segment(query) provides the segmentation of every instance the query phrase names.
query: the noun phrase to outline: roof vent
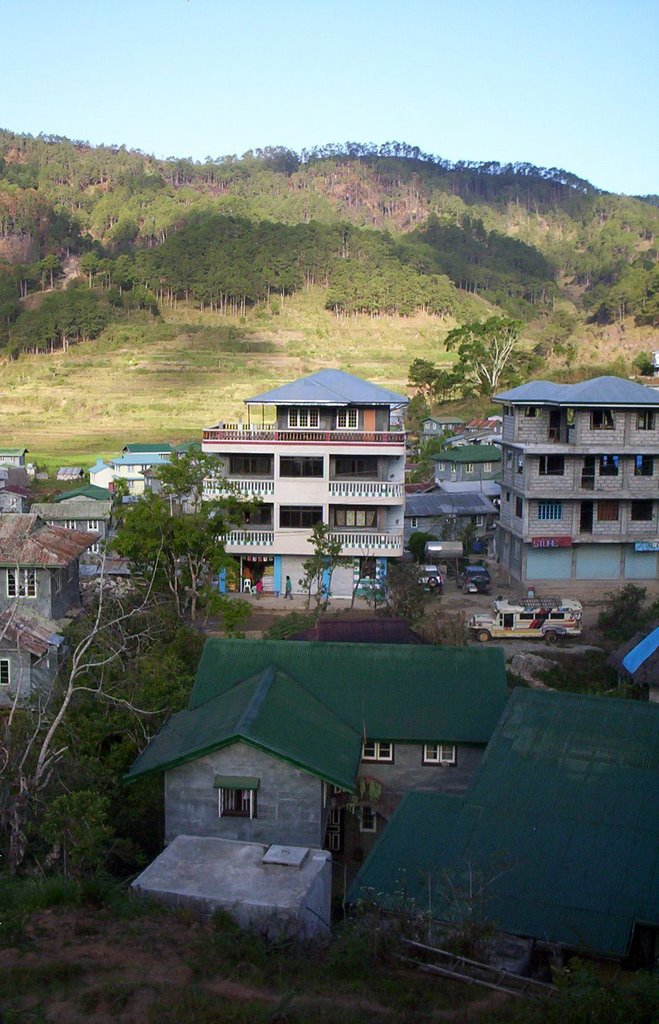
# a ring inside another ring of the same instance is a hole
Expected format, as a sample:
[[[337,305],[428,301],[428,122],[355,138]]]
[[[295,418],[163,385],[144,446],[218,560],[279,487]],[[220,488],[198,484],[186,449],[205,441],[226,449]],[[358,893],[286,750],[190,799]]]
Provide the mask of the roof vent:
[[[271,845],[263,857],[262,864],[273,864],[301,868],[306,859],[309,854],[309,849],[305,847],[275,845]]]

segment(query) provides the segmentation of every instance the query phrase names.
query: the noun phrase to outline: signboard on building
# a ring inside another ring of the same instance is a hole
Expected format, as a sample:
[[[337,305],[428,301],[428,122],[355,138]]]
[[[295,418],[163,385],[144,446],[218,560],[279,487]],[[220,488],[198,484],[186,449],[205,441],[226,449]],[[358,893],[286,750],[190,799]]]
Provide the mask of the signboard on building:
[[[547,536],[545,537],[537,537],[531,538],[531,546],[535,548],[543,549],[562,548],[572,547],[572,541],[571,537],[565,536]]]
[[[659,552],[659,540],[654,541],[650,541],[636,542],[634,546],[635,551],[640,552]]]

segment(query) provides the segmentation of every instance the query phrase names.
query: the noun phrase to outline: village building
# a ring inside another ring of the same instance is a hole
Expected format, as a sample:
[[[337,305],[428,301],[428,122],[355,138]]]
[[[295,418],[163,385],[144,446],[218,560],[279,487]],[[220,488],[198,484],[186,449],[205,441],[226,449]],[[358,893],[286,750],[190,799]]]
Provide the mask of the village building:
[[[561,593],[601,593],[603,587],[639,580],[654,591],[658,590],[659,524],[659,391],[617,377],[601,377],[568,386],[544,381],[531,382],[495,396],[504,406],[502,445],[503,460],[501,504],[497,548],[503,566],[514,580],[527,584],[560,581]]]
[[[410,494],[406,497],[404,538],[406,546],[414,532],[428,533],[445,540],[457,540],[468,534],[477,543],[492,536],[498,516],[498,510],[491,500],[484,494],[477,491],[449,492],[437,488],[427,493]]]
[[[501,649],[451,648],[428,645],[329,643],[208,639],[186,711],[173,715],[134,763],[127,778],[133,780],[156,773],[165,775],[165,841],[184,835],[328,849],[349,877],[377,840],[403,795],[417,789],[441,793],[463,793],[474,775],[506,701],[506,674]]]
[[[439,417],[434,417],[430,416],[420,421],[419,441],[422,445],[431,439],[452,434],[458,431],[459,428],[464,427],[464,420],[460,417],[455,416]]]
[[[659,706],[634,701],[515,688],[471,785],[463,796],[418,791],[407,795],[352,886],[348,900],[357,901],[366,894],[383,908],[393,910],[401,906],[401,878],[404,882],[405,907],[431,916],[441,935],[448,924],[469,917],[508,934],[533,940],[537,951],[563,952],[566,960],[575,953],[621,960],[648,967],[655,962],[659,929],[659,788],[657,782],[659,739]]]
[[[500,447],[490,444],[472,444],[445,450],[432,457],[435,464],[434,476],[436,485],[446,492],[462,492],[475,491],[493,498],[500,495],[501,465],[502,456]]]
[[[79,581],[79,559],[96,540],[96,535],[48,525],[35,514],[9,514],[0,516],[0,706],[26,700],[37,690],[43,690],[52,684],[63,649],[63,642],[60,632],[62,623],[82,611]]]
[[[0,465],[7,465],[21,467],[25,467],[26,463],[25,457],[28,452],[28,448],[16,448],[0,447]]]
[[[350,561],[335,570],[330,584],[333,596],[351,597],[354,588],[368,590],[384,581],[389,561],[403,555],[405,434],[393,415],[407,404],[408,398],[338,370],[322,370],[310,376],[245,400],[248,422],[220,423],[203,430],[202,451],[218,456],[218,472],[249,498],[259,499],[260,505],[246,516],[244,526],[231,532],[226,539],[226,551],[236,556],[238,586],[250,591],[261,578],[265,592],[283,593],[289,576],[294,592],[299,592],[304,560],[314,553],[310,542],[312,527],[319,522],[330,526],[332,538],[341,541],[342,555]],[[205,493],[208,498],[222,492],[217,480],[209,479]]]
[[[46,503],[33,503],[30,511],[51,525],[95,534],[97,539],[87,550],[83,556],[99,556],[102,552],[104,543],[109,535],[112,507],[112,502],[108,497],[105,501],[78,497],[63,501]]]

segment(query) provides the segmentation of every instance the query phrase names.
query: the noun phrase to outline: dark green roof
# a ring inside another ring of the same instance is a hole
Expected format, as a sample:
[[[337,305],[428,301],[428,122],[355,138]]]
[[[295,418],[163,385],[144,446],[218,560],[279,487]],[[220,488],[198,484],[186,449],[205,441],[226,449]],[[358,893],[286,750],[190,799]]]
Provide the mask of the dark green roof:
[[[186,454],[191,451],[201,451],[201,441],[196,440],[182,442],[174,446],[173,451],[178,454]]]
[[[468,463],[473,463],[496,462],[501,460],[501,449],[494,445],[485,445],[473,444],[467,445],[459,446],[442,451],[433,456],[433,460],[437,462]]]
[[[398,742],[454,742],[486,744],[507,700],[503,651],[499,648],[394,645],[210,639],[206,642],[187,710],[171,717],[132,766],[129,777],[165,770],[243,738],[347,790],[354,786],[363,737]]]
[[[143,444],[128,444],[123,447],[123,452],[131,454],[149,454],[170,453],[172,450],[168,442],[163,443]]]
[[[188,707],[197,707],[248,676],[262,671],[273,663],[300,682],[329,709],[369,738],[402,742],[448,742],[487,743],[506,702],[506,679],[503,649],[495,647],[444,647],[429,645],[390,645],[269,640],[223,640],[211,638],[206,642]]]
[[[275,665],[271,664],[224,690],[201,706],[173,715],[131,767],[128,779],[179,765],[241,740],[267,751],[344,789],[352,790],[361,752],[361,734],[332,713],[305,688]]]
[[[369,888],[384,906],[394,906],[404,878],[406,893],[424,910],[428,904],[428,877],[432,879],[433,916],[449,918],[455,908],[447,894],[465,892],[468,883],[487,890],[477,912],[504,930],[606,955],[623,956],[628,950],[635,921],[659,927],[659,707],[638,702],[570,694],[541,693],[517,689],[512,696],[470,789],[462,799],[417,792],[406,797],[353,885],[350,896],[354,900]]]
[[[95,500],[107,500],[112,498],[112,494],[108,489],[99,487],[91,484],[87,484],[77,488],[65,491],[53,498],[53,502],[61,502],[76,497],[83,497]]]

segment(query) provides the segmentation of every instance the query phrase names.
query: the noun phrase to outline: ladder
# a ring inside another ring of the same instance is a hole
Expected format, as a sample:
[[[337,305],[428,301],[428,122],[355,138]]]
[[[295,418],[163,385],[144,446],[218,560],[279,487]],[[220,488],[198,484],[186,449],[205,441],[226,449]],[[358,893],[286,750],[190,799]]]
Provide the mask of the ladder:
[[[499,968],[411,940],[404,939],[402,943],[417,953],[417,958],[401,956],[401,960],[426,972],[439,974],[452,979],[502,992],[518,998],[533,996],[554,996],[558,990],[556,986],[525,977]]]

